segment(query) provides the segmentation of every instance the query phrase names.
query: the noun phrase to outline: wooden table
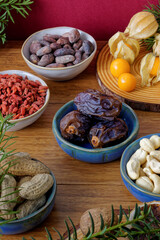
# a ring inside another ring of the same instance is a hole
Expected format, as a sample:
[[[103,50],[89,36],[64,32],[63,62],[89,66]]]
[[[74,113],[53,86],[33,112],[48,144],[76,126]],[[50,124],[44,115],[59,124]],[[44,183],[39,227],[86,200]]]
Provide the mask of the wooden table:
[[[129,192],[124,185],[121,178],[119,166],[120,164],[120,160],[105,164],[92,164],[86,163],[73,159],[61,150],[54,137],[52,130],[52,120],[57,110],[64,104],[74,98],[76,94],[89,88],[101,89],[100,88],[96,79],[96,56],[95,59],[87,69],[77,77],[72,80],[64,82],[55,82],[50,80],[46,80],[51,92],[51,95],[48,107],[41,117],[32,125],[22,130],[15,132],[15,134],[18,138],[15,146],[18,151],[24,151],[29,152],[32,157],[40,160],[44,163],[54,172],[57,182],[57,190],[56,201],[53,210],[46,220],[42,224],[31,231],[23,234],[8,236],[1,236],[0,239],[9,240],[21,240],[23,235],[27,240],[31,239],[30,236],[34,237],[37,240],[46,240],[45,226],[49,229],[53,235],[54,239],[59,237],[52,229],[53,226],[62,233],[66,231],[64,220],[69,216],[70,216],[74,223],[78,224],[82,213],[89,208],[100,207],[110,207],[112,203],[116,209],[120,204],[124,207],[133,207],[137,201]],[[23,42],[17,41],[10,41],[0,48],[0,70],[11,70],[13,69],[22,70],[35,74],[26,64],[22,58],[20,50]],[[140,124],[139,137],[149,134],[160,132],[160,114],[153,112],[136,111]],[[103,40],[102,42],[98,42],[98,52],[105,43]]]

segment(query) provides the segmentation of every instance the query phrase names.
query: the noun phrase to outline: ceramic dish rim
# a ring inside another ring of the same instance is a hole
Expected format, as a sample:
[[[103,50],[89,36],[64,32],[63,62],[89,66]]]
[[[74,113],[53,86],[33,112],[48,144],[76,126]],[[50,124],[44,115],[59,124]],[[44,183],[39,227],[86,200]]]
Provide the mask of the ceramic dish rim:
[[[52,124],[52,130],[56,137],[62,142],[66,145],[77,150],[79,150],[85,152],[95,153],[104,152],[109,152],[111,151],[119,148],[126,144],[126,143],[132,139],[136,132],[137,133],[139,129],[139,123],[138,118],[136,114],[132,108],[128,105],[124,103],[122,103],[125,108],[128,108],[135,118],[136,119],[135,123],[136,123],[134,128],[132,132],[123,142],[118,144],[114,146],[103,148],[94,149],[90,149],[78,146],[79,145],[75,145],[64,139],[61,135],[58,129],[53,126],[55,126],[57,125],[56,120],[60,112],[69,105],[72,104],[73,106],[74,102],[73,99],[62,106],[56,113],[53,119]]]
[[[154,193],[151,192],[140,187],[133,182],[133,180],[131,180],[127,174],[126,170],[126,166],[127,165],[123,166],[123,160],[121,159],[124,159],[126,154],[127,154],[127,151],[132,148],[132,147],[135,143],[137,145],[141,139],[145,138],[149,138],[153,135],[157,135],[160,136],[160,133],[156,133],[152,134],[146,135],[140,138],[135,140],[135,141],[128,145],[128,146],[124,151],[121,158],[120,163],[120,172],[122,176],[125,180],[128,183],[137,190],[144,193],[144,194],[148,194],[146,195],[151,196],[160,197],[160,194]],[[122,169],[124,169],[125,167],[125,171],[122,171]],[[129,161],[128,159],[127,163]]]
[[[34,113],[26,117],[20,119],[10,120],[8,120],[12,123],[17,123],[22,122],[33,117],[39,113],[44,110],[44,109],[47,105],[49,101],[50,95],[50,91],[48,87],[47,92],[44,105],[37,111]],[[44,85],[41,86],[45,86],[49,87],[48,86],[44,80],[39,77],[38,77],[35,75],[25,71],[21,70],[3,70],[5,71],[0,71],[0,74],[8,74],[6,73],[12,71],[16,72],[17,71],[24,74],[26,73],[26,77],[28,74],[28,76],[33,77],[33,76],[37,78],[38,81],[40,79],[43,83]],[[19,73],[15,73],[15,74],[20,75]],[[7,73],[10,74],[12,73]],[[28,79],[31,80],[33,79]]]
[[[74,29],[74,27],[60,26],[61,27],[56,27],[43,29],[32,34],[25,40],[22,46],[21,51],[22,56],[26,62],[33,66],[34,67],[35,67],[42,70],[42,69],[45,70],[56,71],[61,70],[65,70],[75,68],[83,64],[89,60],[89,58],[95,54],[97,50],[97,44],[95,39],[89,34],[81,30],[76,28],[79,31],[87,35],[93,39],[94,41],[95,47],[94,45],[94,50],[88,58],[79,63],[72,66],[64,67],[54,68],[50,68],[39,66],[35,64],[34,64],[26,58],[25,54],[24,53],[24,49],[25,45],[29,40],[30,38],[38,33],[43,32],[41,31],[47,30],[61,28],[66,28],[64,27]]]

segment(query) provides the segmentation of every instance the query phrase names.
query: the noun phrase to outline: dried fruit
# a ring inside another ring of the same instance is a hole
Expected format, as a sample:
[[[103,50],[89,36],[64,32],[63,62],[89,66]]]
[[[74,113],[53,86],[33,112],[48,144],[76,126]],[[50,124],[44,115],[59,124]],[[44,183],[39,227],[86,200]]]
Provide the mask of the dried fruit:
[[[47,86],[42,86],[40,82],[38,80],[34,81],[28,79],[27,77],[23,78],[22,76],[15,74],[1,74],[0,77],[0,110],[3,116],[4,117],[9,114],[13,114],[13,119],[17,119],[26,117],[37,111],[44,105],[45,101],[46,92],[48,88]]]
[[[131,19],[124,33],[130,34],[128,35],[136,39],[144,39],[148,38],[156,33],[156,32],[158,28],[158,24],[155,17],[152,13],[145,11],[147,12],[143,11],[145,12],[139,12],[134,15]]]
[[[89,134],[89,140],[91,144],[94,148],[100,148],[110,146],[109,144],[111,143],[113,145],[118,143],[118,140],[123,140],[126,138],[128,130],[128,128],[126,124],[122,119],[116,118],[112,121],[105,121],[99,122],[90,129]]]
[[[75,111],[70,112],[61,119],[60,124],[60,128],[62,136],[66,139],[70,141],[77,142],[82,142],[86,140],[87,138],[87,134],[88,134],[91,123],[91,119],[90,118],[75,110]]]
[[[78,110],[83,114],[100,119],[105,119],[112,120],[115,118],[114,117],[118,116],[120,112],[122,107],[122,103],[117,99],[111,96],[107,96],[107,95],[100,92],[97,90],[89,89],[85,91],[80,93],[75,97],[74,102],[77,107]]]

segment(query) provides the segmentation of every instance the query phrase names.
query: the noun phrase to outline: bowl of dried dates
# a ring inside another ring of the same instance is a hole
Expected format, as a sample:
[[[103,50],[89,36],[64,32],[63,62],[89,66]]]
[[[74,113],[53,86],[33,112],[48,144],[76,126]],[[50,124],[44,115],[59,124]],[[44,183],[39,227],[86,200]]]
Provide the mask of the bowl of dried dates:
[[[23,45],[21,50],[22,56],[25,61],[30,68],[37,73],[49,79],[56,81],[60,81],[69,80],[73,78],[79,74],[86,69],[93,59],[95,55],[97,49],[97,45],[95,40],[92,36],[87,33],[75,28],[67,27],[56,27],[42,30],[33,34],[27,38]]]
[[[83,161],[93,163],[106,163],[120,158],[124,150],[137,136],[139,128],[139,123],[136,114],[129,106],[115,98],[107,95],[97,90],[92,89],[88,89],[85,91],[80,93],[71,101],[67,103],[58,110],[53,119],[52,128],[56,139],[60,147],[68,154],[74,158]]]
[[[8,235],[13,234],[17,234],[25,232],[30,230],[34,228],[43,222],[51,212],[53,208],[55,202],[56,194],[56,180],[54,175],[52,171],[45,165],[41,161],[34,159],[26,152],[19,152],[10,155],[5,158],[1,159],[0,165],[1,169],[1,179],[4,178],[1,182],[1,202],[0,206],[1,216],[0,222],[1,228],[1,234]]]
[[[36,121],[42,114],[45,110],[47,106],[49,101],[50,93],[49,89],[46,83],[40,78],[30,73],[18,70],[8,70],[0,72],[0,110],[3,117],[5,117],[10,114],[12,115],[12,120],[9,121],[16,124],[12,127],[11,127],[10,131],[16,131],[24,128]]]
[[[120,169],[122,179],[129,192],[141,202],[160,201],[160,133],[153,134],[147,135],[136,140],[127,147],[123,153],[121,158]]]

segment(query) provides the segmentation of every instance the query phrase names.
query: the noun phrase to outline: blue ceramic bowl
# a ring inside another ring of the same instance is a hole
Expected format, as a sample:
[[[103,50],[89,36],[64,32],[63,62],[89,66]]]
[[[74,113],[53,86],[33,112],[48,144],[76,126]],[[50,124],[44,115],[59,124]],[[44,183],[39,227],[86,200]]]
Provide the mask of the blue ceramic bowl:
[[[54,183],[51,189],[48,191],[47,196],[47,201],[45,205],[38,210],[31,214],[21,219],[12,221],[6,224],[1,225],[2,221],[0,221],[0,234],[9,235],[23,233],[28,231],[34,228],[43,222],[51,212],[54,205],[56,193],[56,180],[54,175],[51,171],[50,173],[54,179]]]
[[[160,201],[160,194],[156,194],[148,191],[142,188],[135,184],[133,180],[130,179],[127,173],[126,169],[126,165],[129,160],[131,156],[139,147],[139,143],[142,138],[150,138],[153,134],[151,134],[138,139],[129,145],[123,153],[121,159],[120,166],[120,170],[121,176],[125,185],[131,194],[139,200],[139,201],[144,202],[148,202],[156,200],[156,201]],[[160,136],[160,133],[157,133],[153,135],[157,135]]]
[[[58,110],[53,119],[52,128],[56,139],[59,145],[62,149],[64,151],[72,157],[79,160],[86,162],[93,163],[105,163],[116,160],[116,159],[120,158],[124,150],[129,144],[135,140],[138,133],[139,127],[139,123],[136,115],[132,109],[127,105],[123,102],[122,109],[120,115],[121,118],[125,121],[127,125],[129,130],[127,139],[121,143],[111,147],[101,148],[97,149],[93,149],[91,145],[88,143],[84,143],[83,145],[79,146],[69,142],[62,137],[60,131],[60,120],[68,113],[72,111],[77,109],[73,101],[73,100],[67,103]]]

